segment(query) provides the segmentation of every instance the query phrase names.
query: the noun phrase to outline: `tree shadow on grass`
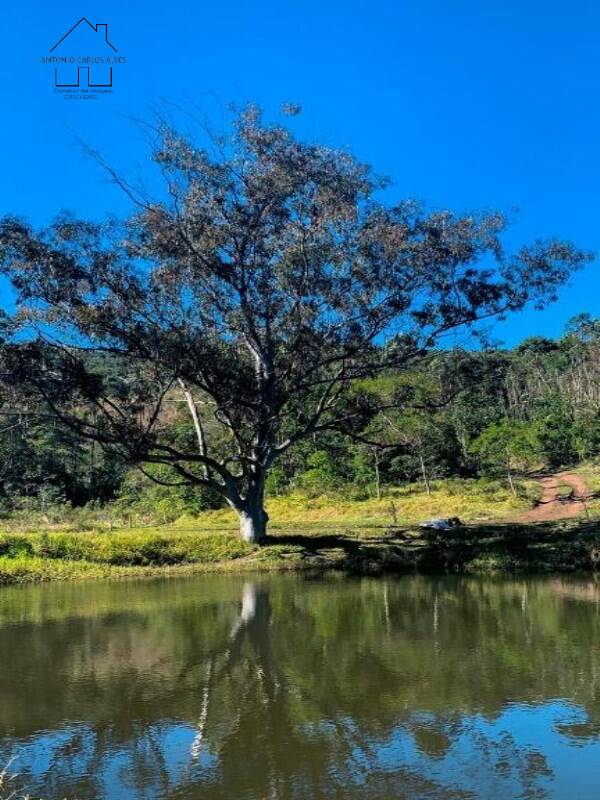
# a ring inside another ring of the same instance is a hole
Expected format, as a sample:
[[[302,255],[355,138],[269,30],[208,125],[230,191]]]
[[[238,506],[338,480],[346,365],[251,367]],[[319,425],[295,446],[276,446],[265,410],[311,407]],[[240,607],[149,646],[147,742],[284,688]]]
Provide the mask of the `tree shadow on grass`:
[[[267,545],[274,545],[300,559],[306,567],[339,569],[354,574],[380,574],[386,572],[468,573],[487,572],[560,572],[600,570],[600,522],[585,520],[562,520],[558,521],[522,524],[508,523],[490,523],[464,526],[447,531],[408,531],[392,529],[386,534],[366,537],[346,532],[321,534],[303,534],[277,535],[269,537]]]
[[[328,568],[342,570],[351,573],[370,574],[385,571],[406,571],[413,567],[407,562],[405,549],[408,545],[404,537],[394,532],[387,535],[363,537],[359,535],[342,532],[338,534],[333,533],[321,534],[283,534],[270,536],[267,542],[268,546],[276,546],[290,551],[303,562],[303,566],[319,569]]]

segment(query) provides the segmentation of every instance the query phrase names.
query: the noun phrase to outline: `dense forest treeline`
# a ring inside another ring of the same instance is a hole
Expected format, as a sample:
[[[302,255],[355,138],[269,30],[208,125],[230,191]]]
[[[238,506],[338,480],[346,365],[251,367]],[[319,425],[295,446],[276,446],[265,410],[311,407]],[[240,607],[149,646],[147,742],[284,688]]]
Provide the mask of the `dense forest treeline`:
[[[341,432],[306,440],[283,456],[268,476],[267,493],[278,494],[299,491],[313,496],[325,493],[344,493],[356,498],[379,495],[390,484],[420,481],[427,492],[435,479],[453,476],[501,478],[513,487],[513,477],[542,468],[555,468],[600,454],[600,322],[584,314],[572,320],[559,340],[531,337],[513,349],[434,351],[411,369],[357,382],[351,389],[366,405],[375,393],[382,411],[352,438]],[[165,486],[160,465],[145,474],[123,461],[117,451],[76,435],[55,416],[24,403],[17,409],[9,391],[6,395],[0,433],[0,503],[5,513],[28,509],[42,511],[60,502],[76,506],[111,503],[125,513],[131,508],[168,519],[222,505],[223,501],[209,490],[188,485]],[[193,437],[193,423],[184,400],[175,390],[164,413],[175,437]],[[127,377],[117,359],[93,357],[91,368],[118,386]]]

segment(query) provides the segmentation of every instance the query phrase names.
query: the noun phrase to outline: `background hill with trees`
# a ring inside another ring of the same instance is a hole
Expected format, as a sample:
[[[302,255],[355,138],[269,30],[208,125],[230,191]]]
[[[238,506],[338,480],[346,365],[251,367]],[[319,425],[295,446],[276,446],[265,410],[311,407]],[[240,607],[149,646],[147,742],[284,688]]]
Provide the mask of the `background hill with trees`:
[[[284,496],[294,492],[313,497],[324,495],[357,499],[381,496],[388,487],[420,482],[425,493],[436,480],[455,477],[500,479],[510,489],[512,480],[542,469],[554,470],[600,456],[600,323],[585,315],[573,319],[562,337],[556,340],[532,337],[514,348],[434,351],[410,371],[394,372],[351,386],[352,393],[366,395],[376,393],[385,400],[410,393],[410,407],[382,411],[358,437],[335,432],[308,439],[282,457],[267,479],[267,494]],[[133,514],[148,521],[163,522],[225,505],[217,493],[185,485],[175,487],[158,484],[110,449],[80,437],[51,414],[26,406],[16,411],[14,397],[5,389],[3,423],[0,432],[0,503],[4,515],[17,515],[25,511],[49,512],[65,506],[102,508],[119,519]],[[194,429],[182,391],[174,389],[164,412],[179,437],[193,437]],[[127,378],[118,362],[108,357],[94,358],[93,367],[114,382]],[[156,467],[153,477],[161,480],[161,469]]]

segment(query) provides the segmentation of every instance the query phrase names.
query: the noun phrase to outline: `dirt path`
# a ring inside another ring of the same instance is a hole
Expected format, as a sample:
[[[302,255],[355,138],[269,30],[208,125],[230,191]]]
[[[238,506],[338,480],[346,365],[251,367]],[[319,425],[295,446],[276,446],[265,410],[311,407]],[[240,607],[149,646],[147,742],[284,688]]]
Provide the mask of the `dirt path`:
[[[541,501],[536,507],[522,514],[517,518],[517,522],[532,522],[551,521],[575,516],[585,511],[585,500],[590,496],[585,482],[579,475],[568,472],[563,472],[540,478],[539,482],[543,489],[543,495]],[[560,486],[566,484],[572,487],[572,493],[567,499],[559,499]]]

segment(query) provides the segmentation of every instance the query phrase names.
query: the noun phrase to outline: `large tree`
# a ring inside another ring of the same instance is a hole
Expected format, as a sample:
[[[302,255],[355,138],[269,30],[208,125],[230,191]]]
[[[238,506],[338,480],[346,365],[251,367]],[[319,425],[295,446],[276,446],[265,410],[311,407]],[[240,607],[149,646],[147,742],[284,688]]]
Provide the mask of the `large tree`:
[[[63,216],[41,232],[14,218],[4,218],[0,230],[0,267],[16,288],[19,332],[5,356],[15,380],[26,381],[62,421],[86,437],[116,449],[147,472],[171,470],[173,479],[218,491],[239,515],[242,537],[255,543],[265,536],[264,486],[268,470],[279,455],[304,438],[333,430],[357,434],[379,409],[352,388],[360,380],[409,365],[454,330],[522,308],[528,301],[543,305],[587,256],[561,240],[539,242],[506,256],[499,240],[506,223],[500,213],[457,215],[448,211],[427,212],[412,202],[389,203],[386,183],[348,153],[300,141],[286,127],[266,124],[254,107],[238,115],[227,142],[219,138],[203,148],[161,125],[153,157],[166,182],[165,195],[150,201],[114,175],[134,203],[129,219],[98,224]],[[174,434],[167,403],[179,398],[189,411],[194,438]],[[93,367],[90,350],[120,364],[121,380],[108,380]]]

